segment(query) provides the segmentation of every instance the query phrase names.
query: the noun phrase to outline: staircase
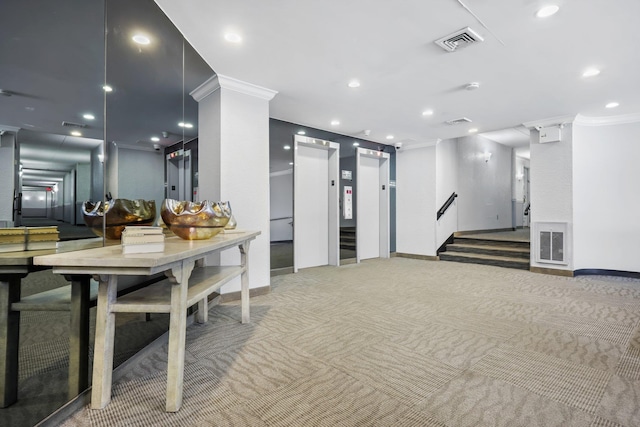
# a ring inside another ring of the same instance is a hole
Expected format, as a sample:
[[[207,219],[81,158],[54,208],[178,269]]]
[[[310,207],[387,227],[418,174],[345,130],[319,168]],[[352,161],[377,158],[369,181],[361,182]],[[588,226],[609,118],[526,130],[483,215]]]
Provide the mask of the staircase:
[[[445,261],[449,261],[480,264],[519,269],[529,270],[530,262],[530,242],[519,241],[482,238],[475,238],[472,234],[453,238],[453,243],[448,243],[439,254],[439,259]]]
[[[355,251],[356,249],[356,227],[340,227],[340,249],[343,249]]]

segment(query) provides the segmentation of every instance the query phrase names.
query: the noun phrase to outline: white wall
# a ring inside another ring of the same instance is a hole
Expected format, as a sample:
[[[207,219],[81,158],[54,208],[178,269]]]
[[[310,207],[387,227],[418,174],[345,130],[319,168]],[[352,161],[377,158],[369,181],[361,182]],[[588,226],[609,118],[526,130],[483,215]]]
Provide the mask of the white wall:
[[[459,231],[481,230],[511,228],[512,224],[511,179],[511,169],[512,163],[511,148],[476,135],[458,139],[458,227]],[[490,152],[492,157],[486,162],[483,153]]]
[[[293,220],[293,201],[292,197],[293,191],[293,169],[284,171],[271,173],[270,178],[270,241],[289,241],[293,240],[293,228],[291,224]]]
[[[526,183],[524,173],[524,168],[530,168],[530,163],[529,159],[516,156],[514,152],[514,163],[512,181],[513,179],[512,198],[514,213],[513,211],[514,219],[514,226],[521,227],[524,225],[524,209],[529,202],[529,200],[525,200],[525,193]]]
[[[573,217],[573,154],[572,125],[568,124],[562,130],[561,141],[542,144],[538,143],[539,135],[538,131],[531,129],[531,151],[530,164],[531,182],[530,186],[531,198],[531,218],[533,227],[531,245],[531,266],[535,267],[550,268],[569,270],[573,269],[572,253],[573,249],[572,239]],[[565,258],[568,262],[567,266],[553,264],[539,263],[535,261],[537,248],[536,223],[545,222],[567,223]]]
[[[436,146],[397,151],[396,156],[396,252],[430,256],[436,256],[436,234],[435,230],[436,210],[440,207],[436,205]]]
[[[439,142],[436,146],[436,198],[435,203],[437,211],[446,202],[453,192],[458,192],[458,144],[456,138]],[[457,198],[441,218],[436,223],[436,248],[439,248],[451,234],[458,230],[458,203]]]
[[[134,200],[136,199],[153,200],[156,202],[156,215],[159,216],[164,196],[164,157],[160,152],[132,149],[124,147],[118,147],[118,162],[119,166],[118,170],[117,191],[118,198]]]
[[[64,176],[62,193],[63,207],[63,221],[71,224],[75,224],[75,175],[74,171],[71,171]]]
[[[23,218],[46,218],[47,214],[47,204],[48,200],[47,191],[43,190],[23,190],[22,215]]]
[[[640,183],[640,169],[637,164],[640,157],[640,122],[624,124],[597,126],[574,124],[573,143],[573,167],[574,269],[601,269],[640,272],[640,200],[638,187]]]

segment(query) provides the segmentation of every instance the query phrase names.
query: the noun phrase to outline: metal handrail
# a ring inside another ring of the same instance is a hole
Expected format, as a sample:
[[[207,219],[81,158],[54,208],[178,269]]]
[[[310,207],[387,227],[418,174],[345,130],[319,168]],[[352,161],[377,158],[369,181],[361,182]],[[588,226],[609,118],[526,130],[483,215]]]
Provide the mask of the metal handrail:
[[[454,191],[452,194],[439,210],[437,212],[437,219],[439,219],[446,211],[458,196]]]

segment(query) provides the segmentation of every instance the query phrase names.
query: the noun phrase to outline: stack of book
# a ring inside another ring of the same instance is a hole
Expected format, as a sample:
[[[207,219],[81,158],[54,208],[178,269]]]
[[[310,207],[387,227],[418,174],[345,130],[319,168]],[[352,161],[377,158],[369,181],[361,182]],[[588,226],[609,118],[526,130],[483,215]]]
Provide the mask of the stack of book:
[[[23,227],[14,227],[10,228],[0,228],[0,253],[5,252],[24,251],[26,247],[26,229]]]
[[[59,234],[57,226],[48,226],[44,227],[26,227],[26,250],[39,250],[56,249],[59,239]]]
[[[145,226],[126,226],[121,235],[122,250],[124,254],[163,252],[164,250],[164,240],[165,238],[161,227]]]

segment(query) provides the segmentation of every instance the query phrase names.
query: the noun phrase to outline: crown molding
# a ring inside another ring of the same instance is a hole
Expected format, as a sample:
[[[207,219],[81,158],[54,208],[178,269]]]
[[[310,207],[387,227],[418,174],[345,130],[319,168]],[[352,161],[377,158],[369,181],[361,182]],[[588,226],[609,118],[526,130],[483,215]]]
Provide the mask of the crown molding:
[[[279,92],[249,83],[227,76],[216,74],[207,80],[191,92],[189,93],[198,103],[207,96],[222,88],[269,101]]]
[[[576,116],[575,123],[578,124],[588,126],[605,126],[627,124],[640,122],[640,113],[632,113],[629,114],[613,116],[593,117],[589,117],[579,114]]]

